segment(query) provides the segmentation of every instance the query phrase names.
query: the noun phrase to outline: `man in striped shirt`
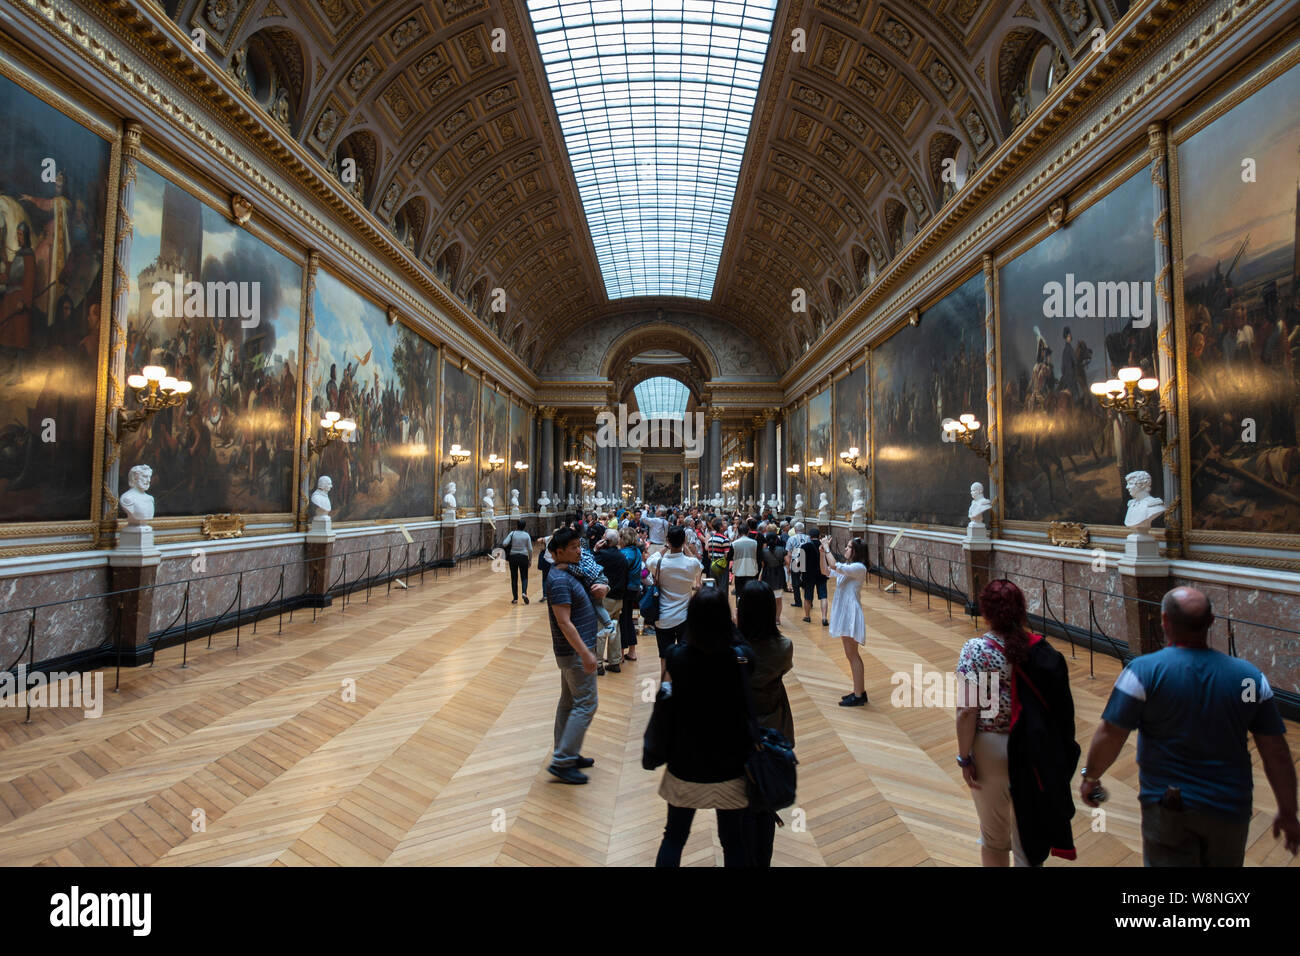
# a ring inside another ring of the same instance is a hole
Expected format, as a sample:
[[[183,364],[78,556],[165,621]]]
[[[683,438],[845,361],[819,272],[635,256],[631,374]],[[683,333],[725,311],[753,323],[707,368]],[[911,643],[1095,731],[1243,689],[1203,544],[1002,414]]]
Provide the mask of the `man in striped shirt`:
[[[718,517],[713,521],[713,532],[708,541],[709,574],[719,591],[725,596],[728,591],[728,583],[731,555],[731,544],[725,532],[726,526],[724,519]],[[720,559],[723,563],[722,570],[716,573],[713,568],[713,563]]]

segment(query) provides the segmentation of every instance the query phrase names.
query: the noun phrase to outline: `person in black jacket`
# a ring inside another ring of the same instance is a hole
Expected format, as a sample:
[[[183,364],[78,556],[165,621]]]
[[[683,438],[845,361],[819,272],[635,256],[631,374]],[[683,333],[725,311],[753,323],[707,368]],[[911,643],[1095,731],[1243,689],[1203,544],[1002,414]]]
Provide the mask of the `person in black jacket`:
[[[609,583],[609,591],[603,600],[604,607],[613,622],[618,622],[622,614],[628,581],[628,562],[618,547],[619,533],[614,529],[607,529],[599,540],[593,540],[593,558],[601,567]],[[597,657],[601,663],[600,674],[606,670],[620,674],[623,657],[618,626],[613,626],[598,633]]]
[[[960,686],[966,693],[957,708],[958,763],[970,788],[980,822],[982,864],[1006,867],[1009,849],[1017,866],[1039,866],[1049,853],[1073,860],[1075,853],[1069,820],[1073,817],[1072,778],[1081,751],[1074,737],[1073,705],[1064,658],[1041,637],[1026,630],[1027,610],[1023,591],[1006,579],[991,581],[979,595],[980,612],[989,625],[989,633],[965,642],[956,668]]]
[[[713,587],[697,592],[688,605],[685,643],[666,648],[665,658],[673,700],[673,715],[667,750],[667,765],[658,792],[668,803],[667,823],[655,866],[677,868],[697,809],[715,809],[726,867],[750,866],[751,854],[746,835],[748,800],[745,776],[745,761],[752,746],[748,722],[748,708],[743,681],[747,680],[733,648],[734,631],[728,597]],[[752,660],[752,649],[739,644],[739,654]]]

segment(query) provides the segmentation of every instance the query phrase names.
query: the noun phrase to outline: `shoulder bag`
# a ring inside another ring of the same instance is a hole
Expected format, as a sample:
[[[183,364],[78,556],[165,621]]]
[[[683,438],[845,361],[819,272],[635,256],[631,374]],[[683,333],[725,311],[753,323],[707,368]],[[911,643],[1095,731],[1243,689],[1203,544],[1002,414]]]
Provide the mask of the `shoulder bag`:
[[[662,765],[667,761],[675,708],[671,690],[671,684],[664,682],[660,687],[656,695],[650,719],[643,738],[642,767],[646,770],[653,770]]]

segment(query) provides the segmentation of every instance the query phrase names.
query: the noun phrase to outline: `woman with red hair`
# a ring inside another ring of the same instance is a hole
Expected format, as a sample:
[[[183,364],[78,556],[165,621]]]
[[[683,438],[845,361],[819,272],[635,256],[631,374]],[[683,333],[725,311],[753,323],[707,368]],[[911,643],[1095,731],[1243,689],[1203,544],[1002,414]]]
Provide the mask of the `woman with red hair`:
[[[1070,820],[1074,812],[1071,783],[1081,750],[1074,738],[1073,704],[1065,659],[1040,636],[1028,631],[1025,595],[1009,580],[994,580],[979,595],[980,612],[989,625],[989,632],[965,642],[957,666],[959,695],[957,711],[958,762],[975,803],[981,830],[982,865],[1007,867],[1009,850],[1018,866],[1039,866],[1049,853],[1071,859],[1075,857]]]

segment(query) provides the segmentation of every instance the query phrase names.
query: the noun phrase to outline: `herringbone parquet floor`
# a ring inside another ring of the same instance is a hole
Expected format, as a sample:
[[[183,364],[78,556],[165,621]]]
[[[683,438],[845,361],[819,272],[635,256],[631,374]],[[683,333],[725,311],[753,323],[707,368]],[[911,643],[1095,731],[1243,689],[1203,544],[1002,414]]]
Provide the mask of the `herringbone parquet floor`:
[[[666,810],[656,791],[659,775],[640,768],[640,747],[658,670],[653,638],[643,638],[639,662],[600,679],[600,705],[583,751],[597,760],[587,787],[563,786],[546,773],[558,684],[543,604],[510,606],[507,580],[480,563],[403,591],[326,609],[315,624],[301,611],[278,637],[273,619],[234,648],[233,633],[218,635],[211,651],[196,642],[182,671],[180,648],[163,651],[153,667],[124,671],[120,694],[107,693],[102,718],[84,720],[80,710],[35,709],[29,726],[21,710],[0,710],[0,865],[649,865],[657,849]],[[795,670],[786,680],[795,715],[800,771],[799,798],[777,838],[773,865],[977,865],[977,816],[955,765],[952,709],[891,706],[891,673],[951,669],[972,625],[940,603],[884,594],[866,587],[868,708],[839,708],[849,674],[838,641],[787,611],[785,632],[795,641]],[[1085,811],[1075,816],[1080,865],[1141,865],[1133,739],[1106,781],[1112,795],[1103,821]],[[1089,680],[1087,653],[1071,663],[1081,745],[1086,748],[1118,668],[1114,659],[1097,657],[1097,680]],[[1255,813],[1247,856],[1252,864],[1282,865],[1294,862],[1268,831],[1275,806],[1256,759]],[[722,864],[712,814],[702,813],[686,848],[684,865]]]

